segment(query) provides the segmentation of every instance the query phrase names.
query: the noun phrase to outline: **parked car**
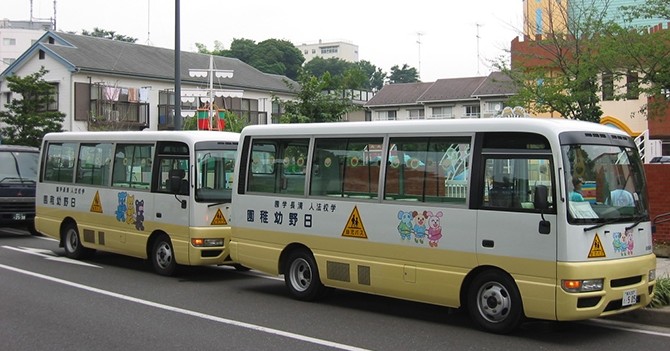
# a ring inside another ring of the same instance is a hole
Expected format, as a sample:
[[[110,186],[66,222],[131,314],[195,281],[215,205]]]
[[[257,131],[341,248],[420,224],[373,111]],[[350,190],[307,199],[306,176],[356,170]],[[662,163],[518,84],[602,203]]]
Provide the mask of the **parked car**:
[[[35,147],[11,145],[0,145],[0,226],[9,227],[20,227],[25,228],[33,235],[39,235],[34,226],[35,208],[35,193],[38,169],[39,149]]]

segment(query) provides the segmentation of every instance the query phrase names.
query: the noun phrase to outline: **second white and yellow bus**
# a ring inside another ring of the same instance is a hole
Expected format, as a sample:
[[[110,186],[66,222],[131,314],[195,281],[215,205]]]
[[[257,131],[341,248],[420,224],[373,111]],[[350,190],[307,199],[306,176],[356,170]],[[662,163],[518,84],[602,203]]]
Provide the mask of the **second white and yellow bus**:
[[[229,257],[228,244],[230,228],[231,193],[234,180],[233,174],[239,133],[211,131],[138,131],[134,132],[68,132],[47,134],[43,140],[36,200],[36,229],[43,234],[57,239],[69,258],[81,258],[99,250],[148,259],[157,273],[164,275],[172,275],[178,265],[210,265],[233,264]]]
[[[630,311],[648,305],[654,293],[655,267],[643,166],[632,138],[617,129],[587,122],[532,118],[441,120],[252,126],[243,129],[237,165],[239,178],[233,192],[233,231],[230,246],[232,259],[246,266],[275,275],[283,274],[290,295],[300,300],[314,300],[328,288],[339,288],[440,305],[467,308],[472,319],[485,330],[501,333],[512,331],[526,318],[563,321],[587,319]]]

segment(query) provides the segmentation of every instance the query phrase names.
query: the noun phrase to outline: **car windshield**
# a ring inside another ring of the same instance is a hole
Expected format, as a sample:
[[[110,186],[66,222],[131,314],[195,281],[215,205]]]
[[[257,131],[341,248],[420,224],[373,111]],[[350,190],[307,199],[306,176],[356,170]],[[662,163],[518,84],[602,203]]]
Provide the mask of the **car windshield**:
[[[236,149],[222,149],[218,150],[211,149],[207,150],[198,150],[196,153],[196,163],[197,164],[195,201],[199,202],[230,202],[232,194],[233,176],[236,154]]]
[[[636,149],[629,147],[610,145],[573,144],[561,146],[565,167],[564,177],[567,188],[567,193],[569,221],[573,223],[603,223],[631,221],[648,218],[646,186],[642,165]]]

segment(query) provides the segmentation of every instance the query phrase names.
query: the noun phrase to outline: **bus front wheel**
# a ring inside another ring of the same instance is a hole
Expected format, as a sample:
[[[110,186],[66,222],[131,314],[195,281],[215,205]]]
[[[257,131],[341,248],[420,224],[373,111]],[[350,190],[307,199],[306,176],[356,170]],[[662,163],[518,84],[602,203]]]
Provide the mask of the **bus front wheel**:
[[[175,272],[177,265],[175,260],[173,247],[169,238],[165,235],[160,235],[153,243],[150,257],[152,265],[156,273],[165,276],[171,276]]]
[[[305,250],[296,250],[289,255],[286,262],[286,266],[284,272],[285,283],[291,296],[297,300],[308,301],[312,301],[318,299],[323,293],[325,288],[321,282],[316,262],[312,254]]]
[[[479,326],[488,331],[502,334],[511,332],[518,327],[521,322],[523,315],[522,301],[518,289],[510,276],[501,272],[493,271],[487,271],[480,274],[473,280],[468,292],[468,310],[471,317]]]

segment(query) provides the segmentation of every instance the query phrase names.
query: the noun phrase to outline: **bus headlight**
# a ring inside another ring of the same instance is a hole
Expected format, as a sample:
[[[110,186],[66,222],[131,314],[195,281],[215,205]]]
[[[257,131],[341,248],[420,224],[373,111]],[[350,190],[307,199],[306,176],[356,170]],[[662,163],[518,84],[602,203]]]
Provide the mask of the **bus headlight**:
[[[195,238],[191,239],[191,244],[196,247],[219,247],[224,245],[224,239],[220,238]]]
[[[603,279],[588,279],[584,280],[562,280],[562,288],[567,292],[576,293],[580,292],[584,292],[601,291],[603,288]]]
[[[653,269],[649,271],[649,276],[648,280],[650,281],[654,281],[656,278],[656,271],[657,270]]]

